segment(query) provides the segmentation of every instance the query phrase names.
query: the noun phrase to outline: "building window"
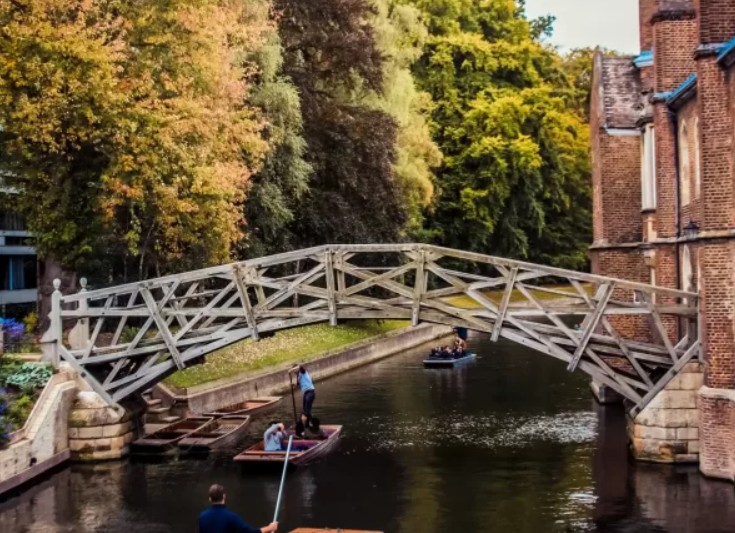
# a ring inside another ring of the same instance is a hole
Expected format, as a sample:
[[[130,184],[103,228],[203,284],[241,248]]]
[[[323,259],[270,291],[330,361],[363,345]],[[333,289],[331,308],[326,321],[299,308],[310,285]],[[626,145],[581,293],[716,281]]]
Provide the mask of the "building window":
[[[655,134],[653,125],[648,124],[645,128],[642,136],[641,153],[641,172],[642,210],[650,210],[656,208],[656,173],[655,150]]]
[[[701,162],[700,145],[699,141],[700,137],[699,118],[695,119],[694,144],[694,156],[695,160],[694,177],[694,198],[699,198],[701,194]]]
[[[690,182],[691,171],[690,162],[690,156],[688,138],[688,131],[686,121],[682,121],[680,126],[678,143],[679,149],[679,172],[680,194],[682,205],[688,205],[691,199]]]
[[[0,256],[0,290],[16,290],[33,289],[37,287],[37,259],[33,256]]]

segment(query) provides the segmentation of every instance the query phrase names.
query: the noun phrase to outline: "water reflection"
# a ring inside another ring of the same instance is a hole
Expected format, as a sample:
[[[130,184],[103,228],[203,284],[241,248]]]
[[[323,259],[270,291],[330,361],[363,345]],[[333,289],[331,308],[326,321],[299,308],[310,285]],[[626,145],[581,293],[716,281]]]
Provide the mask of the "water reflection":
[[[317,410],[322,420],[346,424],[340,448],[326,461],[289,475],[281,517],[285,532],[298,526],[344,526],[404,533],[434,533],[453,531],[535,533],[541,531],[661,532],[711,532],[735,530],[735,493],[731,484],[704,480],[695,469],[635,464],[628,458],[624,412],[597,406],[591,401],[584,376],[567,374],[562,364],[507,344],[493,345],[480,336],[469,343],[481,356],[476,363],[450,371],[424,370],[419,363],[425,350],[413,351],[318,384]],[[38,533],[78,532],[143,533],[194,532],[198,513],[206,504],[206,490],[213,481],[226,485],[229,506],[257,525],[269,522],[277,498],[279,475],[245,472],[225,453],[203,460],[150,464],[133,462],[73,466],[0,504],[0,531]],[[257,421],[248,439],[258,438],[266,421]],[[290,420],[288,401],[276,416]]]

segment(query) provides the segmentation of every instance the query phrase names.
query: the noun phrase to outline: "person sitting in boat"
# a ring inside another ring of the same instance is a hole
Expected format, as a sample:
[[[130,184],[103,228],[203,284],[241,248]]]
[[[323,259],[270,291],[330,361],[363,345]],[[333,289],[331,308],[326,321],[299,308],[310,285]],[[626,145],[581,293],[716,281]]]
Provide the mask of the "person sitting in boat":
[[[466,343],[458,334],[455,338],[453,349],[453,358],[460,358],[464,356],[466,352]]]
[[[272,421],[264,434],[264,451],[284,451],[283,448],[282,442],[286,435],[285,425],[276,421]]]
[[[295,432],[296,438],[311,440],[320,440],[326,438],[326,436],[320,427],[319,419],[316,417],[309,418],[305,413],[302,413],[300,421],[295,425]]]

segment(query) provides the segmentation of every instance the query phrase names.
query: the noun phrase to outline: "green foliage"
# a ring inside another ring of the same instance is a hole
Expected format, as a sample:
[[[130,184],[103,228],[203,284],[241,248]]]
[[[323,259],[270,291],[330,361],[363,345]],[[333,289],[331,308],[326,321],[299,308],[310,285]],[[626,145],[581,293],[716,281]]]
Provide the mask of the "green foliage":
[[[24,325],[25,327],[25,331],[27,334],[34,335],[37,333],[38,321],[38,313],[32,310],[23,320]]]
[[[34,363],[23,363],[18,367],[4,379],[4,386],[13,386],[25,392],[32,391],[45,385],[54,373],[49,365]]]
[[[246,185],[267,147],[261,135],[262,120],[257,109],[245,103],[257,68],[242,58],[260,45],[266,27],[250,10],[249,3],[224,0],[149,2],[58,0],[0,2],[0,123],[3,127],[0,143],[0,164],[7,182],[19,189],[18,201],[43,256],[57,259],[65,268],[98,268],[107,278],[136,277],[229,260],[232,244],[241,237],[242,203]]]
[[[265,158],[262,168],[252,179],[245,207],[245,216],[248,231],[240,254],[255,257],[284,251],[292,248],[293,237],[288,227],[293,221],[301,199],[308,189],[308,181],[313,168],[305,161],[306,143],[303,137],[303,122],[298,91],[290,80],[282,75],[283,48],[275,27],[269,35],[264,45],[253,53],[253,61],[260,69],[260,81],[253,90],[250,99],[251,104],[260,109],[267,123],[264,130],[272,148]],[[267,6],[268,2],[260,0],[260,5]]]
[[[24,393],[9,403],[7,410],[6,419],[11,424],[13,428],[17,429],[22,428],[23,425],[28,418],[35,404],[36,398],[33,393]]]
[[[378,12],[370,0],[277,0],[274,5],[280,14],[279,31],[285,52],[283,71],[298,88],[304,122],[304,137],[308,146],[307,159],[313,169],[309,192],[303,196],[291,227],[299,246],[336,242],[389,242],[398,240],[408,220],[408,208],[402,194],[402,186],[396,178],[398,124],[389,114],[366,102],[368,93],[381,93],[384,76],[384,57],[376,43],[375,30],[370,23]]]
[[[574,106],[575,93],[557,53],[539,42],[531,23],[523,17],[522,6],[507,0],[472,2],[461,0],[405,0],[421,9],[430,31],[422,56],[413,67],[421,88],[430,93],[434,101],[432,132],[444,155],[444,162],[437,174],[438,193],[428,218],[425,236],[447,246],[543,262],[573,268],[583,268],[586,264],[586,247],[590,234],[590,200],[587,128]]]

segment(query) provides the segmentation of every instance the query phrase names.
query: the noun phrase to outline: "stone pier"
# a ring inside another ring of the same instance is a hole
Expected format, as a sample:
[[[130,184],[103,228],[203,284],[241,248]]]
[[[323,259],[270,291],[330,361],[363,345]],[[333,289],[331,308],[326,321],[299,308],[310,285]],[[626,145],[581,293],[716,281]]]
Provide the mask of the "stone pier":
[[[142,415],[143,407],[139,405],[129,405],[127,409],[119,411],[111,407],[96,393],[92,391],[80,391],[69,415],[69,447],[72,460],[81,461],[95,461],[120,459],[129,453],[129,444],[141,434],[143,429]]]
[[[630,420],[628,425],[633,455],[638,460],[662,463],[695,463],[699,461],[700,445],[698,395],[704,380],[704,372],[702,363],[690,363],[634,419]]]

